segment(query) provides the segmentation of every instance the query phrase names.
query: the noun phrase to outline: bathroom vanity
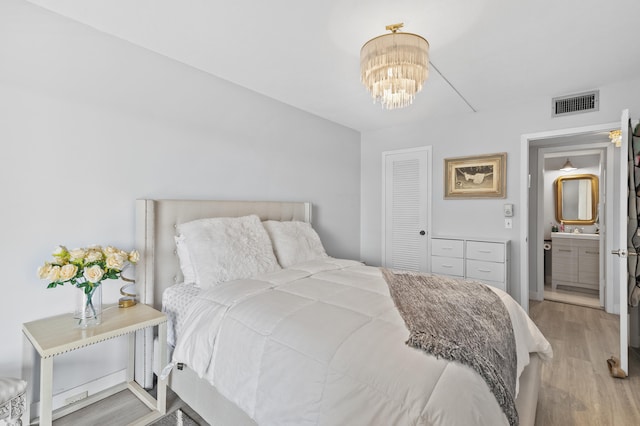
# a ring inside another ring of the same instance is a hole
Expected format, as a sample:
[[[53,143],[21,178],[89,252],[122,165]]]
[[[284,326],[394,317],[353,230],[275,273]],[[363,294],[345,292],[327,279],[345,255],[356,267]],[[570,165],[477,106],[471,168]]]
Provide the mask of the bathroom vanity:
[[[599,290],[599,280],[600,274],[599,270],[600,258],[599,254],[600,244],[600,234],[572,233],[552,232],[552,288],[555,290],[558,285],[574,287],[597,291]]]

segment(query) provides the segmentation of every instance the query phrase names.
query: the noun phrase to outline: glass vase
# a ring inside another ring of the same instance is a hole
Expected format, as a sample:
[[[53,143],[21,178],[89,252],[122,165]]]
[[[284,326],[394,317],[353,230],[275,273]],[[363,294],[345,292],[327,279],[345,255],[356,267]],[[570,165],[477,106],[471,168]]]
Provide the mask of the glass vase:
[[[76,306],[74,317],[77,321],[77,326],[81,328],[86,328],[95,326],[101,324],[102,314],[102,286],[98,285],[93,287],[89,293],[85,293],[84,288],[77,289]]]

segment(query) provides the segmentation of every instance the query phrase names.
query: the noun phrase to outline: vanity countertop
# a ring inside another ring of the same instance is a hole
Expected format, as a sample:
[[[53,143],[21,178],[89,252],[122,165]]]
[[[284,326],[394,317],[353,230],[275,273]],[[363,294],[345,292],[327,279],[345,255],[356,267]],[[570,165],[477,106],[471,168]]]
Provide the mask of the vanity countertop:
[[[556,232],[552,232],[551,234],[552,238],[564,238],[583,239],[587,239],[596,240],[600,238],[600,234],[580,233]]]

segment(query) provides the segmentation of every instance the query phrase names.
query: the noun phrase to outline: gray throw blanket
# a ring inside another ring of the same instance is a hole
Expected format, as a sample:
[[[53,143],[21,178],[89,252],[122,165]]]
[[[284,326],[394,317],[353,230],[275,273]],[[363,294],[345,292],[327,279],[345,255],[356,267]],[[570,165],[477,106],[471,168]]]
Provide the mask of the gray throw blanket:
[[[384,277],[388,284],[392,298],[410,332],[407,344],[440,358],[465,364],[478,372],[485,381],[496,398],[511,425],[518,425],[518,416],[515,406],[515,393],[517,369],[515,338],[508,311],[498,296],[490,289],[478,282],[470,281],[435,275],[393,271],[381,268]]]

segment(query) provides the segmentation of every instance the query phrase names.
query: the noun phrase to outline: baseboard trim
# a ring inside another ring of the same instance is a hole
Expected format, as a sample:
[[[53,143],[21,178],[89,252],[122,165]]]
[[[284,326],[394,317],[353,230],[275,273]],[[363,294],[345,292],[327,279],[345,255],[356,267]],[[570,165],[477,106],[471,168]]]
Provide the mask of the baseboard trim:
[[[53,411],[71,404],[66,404],[65,400],[70,397],[86,391],[89,396],[96,394],[126,381],[126,369],[123,369],[110,374],[90,382],[86,383],[60,393],[53,396],[52,401]],[[39,401],[31,403],[31,411],[32,415],[37,417],[40,411],[39,408]]]
[[[544,299],[544,293],[540,293],[536,291],[531,291],[529,294],[529,298],[530,300],[541,301]]]

